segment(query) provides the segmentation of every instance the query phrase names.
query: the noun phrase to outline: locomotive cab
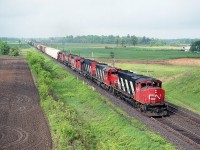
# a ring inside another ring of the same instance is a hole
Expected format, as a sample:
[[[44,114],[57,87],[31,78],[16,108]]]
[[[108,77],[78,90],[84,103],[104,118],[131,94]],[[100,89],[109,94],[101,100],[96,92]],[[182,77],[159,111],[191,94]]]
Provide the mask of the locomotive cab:
[[[148,81],[143,81],[136,84],[136,91],[135,98],[136,100],[140,100],[142,104],[147,104],[151,105],[154,104],[152,105],[159,104],[157,105],[161,104],[161,105],[165,103],[165,91],[161,88],[162,84],[162,82],[158,80],[154,81],[148,80],[150,81],[146,80]]]
[[[141,103],[140,107],[141,111],[148,111],[150,114],[150,116],[166,116],[167,114],[167,106],[165,103],[165,92],[162,88],[162,82],[158,80],[143,80],[143,81],[136,83],[136,88],[135,99]]]

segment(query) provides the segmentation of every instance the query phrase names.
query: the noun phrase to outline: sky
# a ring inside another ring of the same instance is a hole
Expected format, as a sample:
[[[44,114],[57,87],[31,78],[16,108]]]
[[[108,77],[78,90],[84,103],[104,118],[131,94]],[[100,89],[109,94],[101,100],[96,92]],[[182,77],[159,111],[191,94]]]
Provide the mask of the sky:
[[[149,37],[154,38],[168,39],[185,38],[200,38],[200,0],[0,0],[0,37],[12,37],[27,38],[31,37],[35,38],[42,37],[61,37],[69,35],[77,36],[80,35],[117,35],[124,36],[128,34],[132,35]]]

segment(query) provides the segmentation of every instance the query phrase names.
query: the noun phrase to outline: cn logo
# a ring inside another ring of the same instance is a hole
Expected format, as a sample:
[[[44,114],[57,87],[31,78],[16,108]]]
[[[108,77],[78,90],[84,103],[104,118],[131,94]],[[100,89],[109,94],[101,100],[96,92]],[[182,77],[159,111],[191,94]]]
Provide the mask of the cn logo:
[[[156,94],[155,97],[158,97],[156,98],[161,99],[161,94],[160,97]]]
[[[161,94],[160,97],[156,94],[154,95],[155,94],[150,94],[149,96],[149,100],[150,99],[154,98],[152,99],[157,98],[160,100],[161,98]]]

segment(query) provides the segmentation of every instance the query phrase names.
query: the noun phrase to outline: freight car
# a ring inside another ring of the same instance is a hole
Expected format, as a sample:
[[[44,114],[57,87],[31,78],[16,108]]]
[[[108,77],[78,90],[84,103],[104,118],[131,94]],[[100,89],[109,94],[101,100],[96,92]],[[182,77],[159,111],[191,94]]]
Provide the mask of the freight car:
[[[34,42],[29,42],[29,44],[35,47],[46,54],[64,64],[74,70],[96,83],[103,88],[108,91],[126,101],[141,111],[150,116],[167,116],[167,106],[165,102],[165,92],[162,88],[162,81],[146,76],[137,74],[129,71],[114,67],[88,59],[66,52],[62,52],[56,49],[33,43]]]
[[[46,47],[45,50],[45,52],[43,52],[55,59],[57,59],[58,54],[60,51],[60,50],[48,47]],[[40,50],[41,50],[41,49],[40,48]]]

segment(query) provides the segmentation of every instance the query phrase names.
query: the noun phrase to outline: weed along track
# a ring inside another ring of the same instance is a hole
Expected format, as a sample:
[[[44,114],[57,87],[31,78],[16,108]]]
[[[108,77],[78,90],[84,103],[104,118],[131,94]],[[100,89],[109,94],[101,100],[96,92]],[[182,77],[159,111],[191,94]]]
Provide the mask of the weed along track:
[[[91,90],[96,90],[101,94],[107,97],[112,103],[111,105],[106,102],[103,100],[101,101],[107,105],[122,117],[125,118],[131,125],[131,118],[135,118],[140,121],[146,125],[153,131],[158,132],[163,136],[169,141],[174,144],[177,148],[186,149],[198,149],[200,148],[199,143],[200,139],[199,116],[181,108],[170,104],[169,107],[169,112],[171,115],[167,117],[155,118],[150,118],[142,114],[137,110],[133,108],[130,104],[111,94],[110,92],[103,89],[93,82],[92,81],[85,78],[81,75],[63,64],[50,57],[53,61],[61,66],[79,79],[83,80],[83,83],[88,85],[91,86]],[[126,112],[127,114],[123,114],[112,106],[112,104],[113,104],[118,107],[122,110]],[[138,127],[140,130],[144,130],[142,129],[141,129]]]
[[[20,149],[29,150],[35,149],[40,150],[48,150],[52,149],[52,144],[50,132],[48,126],[47,121],[44,116],[41,108],[39,102],[40,97],[33,81],[31,73],[25,59],[20,58],[8,57],[1,57],[0,60],[0,150],[16,150]]]

